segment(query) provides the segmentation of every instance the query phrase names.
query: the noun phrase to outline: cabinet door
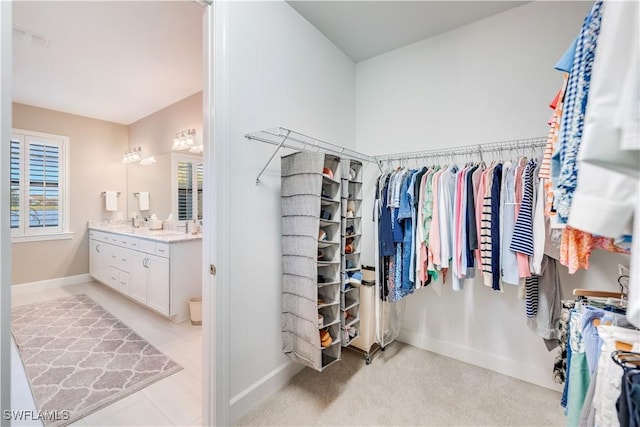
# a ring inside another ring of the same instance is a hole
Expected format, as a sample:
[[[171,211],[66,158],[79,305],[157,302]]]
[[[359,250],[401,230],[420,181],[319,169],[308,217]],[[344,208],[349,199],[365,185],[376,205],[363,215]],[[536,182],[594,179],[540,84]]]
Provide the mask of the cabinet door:
[[[169,260],[164,258],[148,255],[147,264],[148,269],[147,284],[147,305],[157,311],[168,316],[170,312],[170,275]]]
[[[129,296],[146,305],[147,303],[147,275],[148,268],[146,267],[147,263],[147,255],[143,253],[132,250],[130,255],[131,267],[129,281]]]
[[[90,240],[90,275],[95,279],[101,282],[105,282],[107,274],[106,273],[106,257],[109,256],[108,251],[108,245],[100,241],[96,240]]]

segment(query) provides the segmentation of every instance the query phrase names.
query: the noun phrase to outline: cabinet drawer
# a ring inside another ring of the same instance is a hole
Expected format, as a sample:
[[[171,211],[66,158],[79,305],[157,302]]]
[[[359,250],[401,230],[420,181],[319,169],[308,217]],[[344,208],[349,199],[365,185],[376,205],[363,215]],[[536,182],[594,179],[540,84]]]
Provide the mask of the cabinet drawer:
[[[89,235],[90,239],[96,240],[102,242],[107,242],[109,241],[108,236],[107,234],[99,231],[91,230],[90,231]]]
[[[107,284],[113,288],[119,290],[119,281],[120,271],[114,266],[110,266],[109,269],[109,274],[107,278]]]
[[[118,252],[118,256],[117,263],[118,268],[126,272],[129,272],[131,268],[131,251],[122,247]]]
[[[107,245],[109,251],[108,264],[111,266],[118,268],[120,264],[120,249],[118,246],[112,245]]]
[[[150,240],[142,239],[138,239],[137,246],[136,250],[150,254],[154,254],[156,253],[156,249],[155,242]]]
[[[127,295],[129,295],[130,291],[130,274],[127,272],[123,271],[119,271],[119,285],[118,287],[119,291]]]
[[[115,234],[114,233],[111,237],[112,239],[112,243],[122,247],[129,247],[130,245],[130,240],[131,238],[127,236]]]
[[[170,248],[171,248],[170,244],[166,243],[164,243],[156,242],[156,255],[166,258],[170,258]]]
[[[132,249],[136,250],[140,250],[140,239],[134,237],[130,237],[129,243],[129,247]]]

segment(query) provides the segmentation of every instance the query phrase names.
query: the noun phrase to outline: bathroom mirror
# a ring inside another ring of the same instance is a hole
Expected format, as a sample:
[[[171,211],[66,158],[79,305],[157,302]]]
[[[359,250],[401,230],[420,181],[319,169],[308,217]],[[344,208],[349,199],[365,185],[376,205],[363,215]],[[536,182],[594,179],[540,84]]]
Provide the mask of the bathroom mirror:
[[[172,157],[172,204],[174,216],[177,221],[186,221],[194,219],[202,220],[203,163],[201,157],[173,153]]]
[[[160,219],[166,219],[171,212],[173,219],[179,222],[191,219],[202,219],[203,164],[201,156],[177,152],[166,152],[155,156],[156,162],[150,165],[132,164],[127,165],[127,203],[128,209],[127,216],[128,220],[133,216],[140,218],[147,218],[154,214]],[[145,211],[139,210],[139,192],[149,192],[149,209]]]

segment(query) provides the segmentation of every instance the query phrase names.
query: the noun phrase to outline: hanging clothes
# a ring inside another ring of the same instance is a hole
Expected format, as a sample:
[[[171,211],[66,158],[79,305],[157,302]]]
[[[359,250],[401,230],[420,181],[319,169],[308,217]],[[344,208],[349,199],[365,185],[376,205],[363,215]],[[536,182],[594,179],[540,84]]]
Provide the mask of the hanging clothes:
[[[634,236],[634,254],[640,252],[640,216],[638,195],[640,191],[640,94],[638,76],[640,68],[640,33],[638,17],[640,7],[636,1],[624,2],[607,2],[595,54],[589,99],[586,106],[583,140],[577,158],[579,168],[575,193],[568,223],[576,228],[612,238],[631,233],[632,227]],[[640,328],[640,262],[637,255],[632,258],[632,268],[628,316],[633,324]],[[597,211],[600,215],[591,215]],[[636,220],[632,226],[632,217]]]
[[[596,1],[583,24],[581,33],[578,38],[574,57],[571,67],[560,131],[560,136],[553,159],[556,163],[559,174],[555,183],[555,207],[561,222],[566,223],[576,185],[577,172],[576,157],[581,141],[584,124],[585,109],[588,97],[594,55],[602,18],[603,1]]]

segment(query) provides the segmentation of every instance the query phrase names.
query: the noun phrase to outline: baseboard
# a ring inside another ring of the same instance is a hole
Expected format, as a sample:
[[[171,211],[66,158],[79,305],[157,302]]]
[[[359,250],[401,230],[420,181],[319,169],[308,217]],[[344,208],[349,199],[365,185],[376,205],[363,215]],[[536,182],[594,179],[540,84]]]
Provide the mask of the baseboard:
[[[289,380],[304,368],[302,365],[287,361],[274,370],[239,393],[230,399],[229,419],[231,424],[235,423],[238,419],[247,413],[258,404],[271,395],[285,386]]]
[[[88,274],[79,274],[81,275],[70,276],[46,280],[26,283],[11,286],[12,294],[17,295],[55,288],[59,288],[63,287],[91,282],[94,279]]]
[[[537,367],[511,360],[502,358],[497,355],[475,350],[471,348],[425,336],[409,330],[402,329],[397,340],[404,343],[429,351],[458,360],[496,372],[557,391],[562,391],[562,386],[553,382],[550,377],[549,370],[542,369]]]

